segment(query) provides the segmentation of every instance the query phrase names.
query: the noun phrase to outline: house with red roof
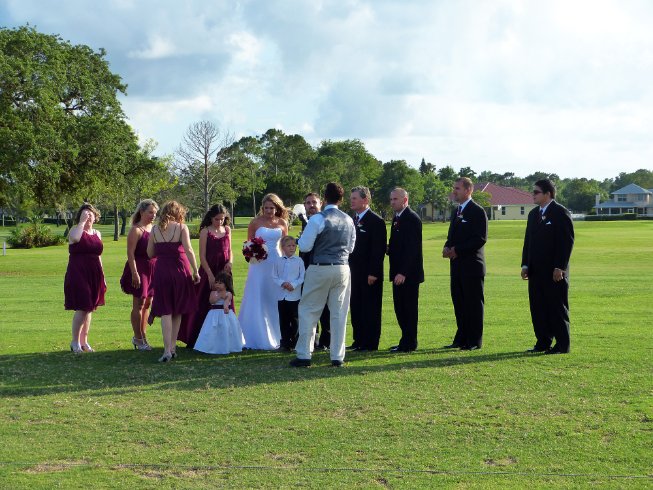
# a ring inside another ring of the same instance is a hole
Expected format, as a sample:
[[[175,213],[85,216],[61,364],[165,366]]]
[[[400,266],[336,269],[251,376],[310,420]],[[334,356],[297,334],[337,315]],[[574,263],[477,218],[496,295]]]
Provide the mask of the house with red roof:
[[[505,187],[490,182],[474,183],[474,192],[484,192],[490,195],[490,207],[485,207],[489,220],[526,220],[529,212],[535,207],[531,193],[523,190],[510,187]],[[430,203],[422,206],[422,216],[424,219],[441,220],[448,220],[454,204],[445,210],[434,209]],[[453,201],[452,194],[449,199]]]

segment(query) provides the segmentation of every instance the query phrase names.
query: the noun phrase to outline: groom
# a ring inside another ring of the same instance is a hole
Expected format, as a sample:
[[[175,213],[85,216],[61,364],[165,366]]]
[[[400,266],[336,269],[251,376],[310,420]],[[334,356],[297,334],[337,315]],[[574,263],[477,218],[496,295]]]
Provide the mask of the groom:
[[[348,215],[338,209],[337,205],[341,202],[344,194],[343,188],[334,182],[327,184],[324,195],[327,203],[323,211],[311,217],[298,243],[302,252],[313,252],[310,264],[306,273],[302,296],[299,306],[299,336],[296,346],[297,357],[289,363],[293,367],[309,367],[311,363],[311,352],[315,334],[315,326],[326,304],[329,306],[331,325],[330,354],[333,367],[342,367],[345,354],[345,331],[351,291],[350,284],[349,256],[354,249],[355,239],[355,230],[353,221]]]

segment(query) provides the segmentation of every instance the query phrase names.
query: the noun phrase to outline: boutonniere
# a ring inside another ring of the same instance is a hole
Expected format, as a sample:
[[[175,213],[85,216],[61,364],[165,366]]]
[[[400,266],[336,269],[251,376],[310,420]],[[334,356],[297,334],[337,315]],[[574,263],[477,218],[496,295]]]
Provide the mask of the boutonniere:
[[[362,222],[361,224],[360,222],[355,225],[360,229],[362,229]]]
[[[399,221],[397,220],[395,220],[392,225],[395,230],[398,230],[399,228]]]
[[[545,221],[546,219],[546,215],[542,215],[541,219],[543,220],[541,221]]]

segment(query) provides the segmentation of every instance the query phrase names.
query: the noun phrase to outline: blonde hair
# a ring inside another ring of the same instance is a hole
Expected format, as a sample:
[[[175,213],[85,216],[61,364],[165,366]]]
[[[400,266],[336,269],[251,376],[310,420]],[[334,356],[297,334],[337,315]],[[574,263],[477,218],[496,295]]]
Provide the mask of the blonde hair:
[[[287,242],[292,242],[296,244],[296,238],[293,237],[289,235],[288,235],[281,237],[280,243],[281,247],[285,246]]]
[[[159,206],[154,200],[150,199],[144,199],[138,204],[134,213],[131,218],[132,225],[137,225],[140,221],[143,213],[147,210],[149,206],[154,206],[155,212],[159,210]]]
[[[160,211],[159,222],[159,226],[162,230],[166,229],[170,221],[173,221],[182,224],[184,223],[187,210],[184,206],[173,200],[165,203],[164,204]]]
[[[261,202],[261,208],[260,206],[259,216],[263,215],[263,208],[266,202],[270,202],[276,207],[275,216],[279,217],[287,221],[289,216],[289,212],[288,212],[279,196],[273,193],[267,193],[263,198]]]

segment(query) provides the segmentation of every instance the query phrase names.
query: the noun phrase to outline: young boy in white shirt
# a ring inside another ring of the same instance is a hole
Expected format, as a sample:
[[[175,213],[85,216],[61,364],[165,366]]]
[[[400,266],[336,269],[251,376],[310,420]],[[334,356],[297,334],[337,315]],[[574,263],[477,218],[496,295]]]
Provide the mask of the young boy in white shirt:
[[[301,286],[304,281],[305,269],[303,260],[295,254],[297,246],[295,237],[285,236],[280,241],[282,256],[277,259],[273,266],[273,281],[278,287],[278,309],[281,335],[280,350],[290,351],[295,347],[298,333],[298,307],[301,296]]]

